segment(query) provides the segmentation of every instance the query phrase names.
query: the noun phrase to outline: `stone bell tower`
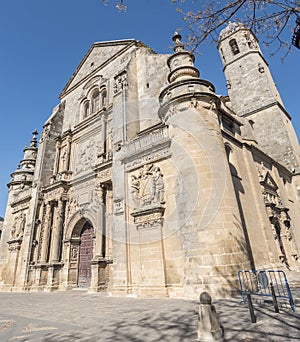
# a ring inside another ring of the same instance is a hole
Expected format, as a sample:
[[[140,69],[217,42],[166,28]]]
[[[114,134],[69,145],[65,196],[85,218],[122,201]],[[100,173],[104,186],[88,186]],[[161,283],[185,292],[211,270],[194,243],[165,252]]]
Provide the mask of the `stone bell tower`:
[[[289,115],[284,106],[269,69],[268,64],[263,56],[256,38],[250,29],[245,28],[241,23],[230,23],[227,27],[221,31],[218,46],[224,68],[224,72],[226,77],[226,83],[232,107],[236,114],[247,118],[252,126],[255,137],[259,147],[271,157],[289,169],[294,175],[294,182],[300,201],[300,187],[299,180],[296,180],[300,174],[300,152],[298,140]]]

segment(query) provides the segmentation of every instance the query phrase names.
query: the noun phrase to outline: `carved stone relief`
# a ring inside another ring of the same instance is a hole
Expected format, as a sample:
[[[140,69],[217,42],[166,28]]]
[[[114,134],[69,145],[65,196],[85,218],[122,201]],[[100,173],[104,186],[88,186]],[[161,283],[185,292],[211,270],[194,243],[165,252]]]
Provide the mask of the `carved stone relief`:
[[[67,201],[66,214],[66,224],[75,213],[78,209],[78,205],[77,200],[74,196],[70,196],[68,203]]]
[[[142,207],[156,204],[160,205],[165,203],[164,198],[165,187],[164,184],[163,176],[159,167],[152,164],[147,164],[142,167],[136,174],[131,174],[131,181],[130,185],[131,189],[131,195],[134,202],[137,208],[142,208]]]
[[[115,200],[114,201],[114,214],[120,214],[124,213],[124,207],[125,207],[124,203],[124,199],[117,199]]]
[[[101,183],[111,180],[112,176],[112,168],[110,167],[108,168],[106,168],[98,172],[97,178],[100,182]]]
[[[95,140],[96,139],[92,138],[87,141],[84,142],[77,146],[76,157],[76,163],[75,174],[78,174],[85,171],[90,170],[91,170],[93,165],[95,164],[97,152],[96,147]]]
[[[90,205],[91,209],[95,212],[97,212],[100,207],[103,203],[103,196],[102,189],[99,189],[99,186],[96,190],[92,190]]]
[[[65,171],[67,168],[67,148],[66,146],[61,149],[60,159],[59,168],[59,172]]]
[[[45,125],[43,131],[42,131],[39,143],[41,143],[48,139],[50,134],[50,124],[46,124],[48,125]]]
[[[114,93],[115,95],[124,89],[128,86],[127,79],[127,72],[124,70],[114,77],[114,86],[113,84]]]
[[[268,171],[266,171],[262,166],[258,169],[259,173],[260,183],[262,187],[262,192],[267,213],[271,224],[272,234],[275,241],[277,251],[279,259],[283,263],[289,268],[291,263],[293,263],[298,260],[298,256],[295,244],[291,230],[291,225],[290,218],[288,214],[289,209],[285,207],[284,203],[278,193],[278,187],[276,183]]]
[[[131,213],[131,214],[134,218],[134,224],[135,222],[137,228],[140,229],[146,230],[153,229],[161,227],[162,223],[163,216],[165,208],[161,206],[159,207],[148,208],[144,210],[136,210]]]
[[[146,164],[135,173],[131,174],[130,179],[130,192],[131,198],[134,204],[134,209],[131,214],[134,218],[134,222],[137,226],[137,228],[146,229],[156,228],[161,226],[163,214],[165,209],[163,205],[165,204],[165,186],[162,172],[159,166],[152,164]]]
[[[77,260],[78,256],[78,246],[76,245],[72,245],[71,248],[71,260]]]
[[[24,213],[20,213],[20,215],[15,217],[13,225],[11,230],[11,234],[10,239],[13,240],[21,240],[23,237],[25,228],[26,220],[26,216]]]

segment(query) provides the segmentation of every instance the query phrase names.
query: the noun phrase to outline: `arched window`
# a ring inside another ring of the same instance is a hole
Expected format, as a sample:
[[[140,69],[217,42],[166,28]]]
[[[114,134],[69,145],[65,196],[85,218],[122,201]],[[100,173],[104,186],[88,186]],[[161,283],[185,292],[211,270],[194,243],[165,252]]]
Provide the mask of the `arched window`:
[[[238,54],[240,51],[237,43],[235,39],[231,39],[229,42],[229,44],[231,48],[231,50],[233,54],[234,55]]]
[[[88,101],[84,103],[83,106],[83,119],[87,117],[88,115],[89,117],[90,111],[90,105]]]
[[[98,111],[99,110],[100,100],[100,93],[98,89],[94,91],[92,95],[92,113],[94,113]]]
[[[101,107],[105,107],[106,106],[107,98],[107,92],[106,88],[103,88],[101,91]]]

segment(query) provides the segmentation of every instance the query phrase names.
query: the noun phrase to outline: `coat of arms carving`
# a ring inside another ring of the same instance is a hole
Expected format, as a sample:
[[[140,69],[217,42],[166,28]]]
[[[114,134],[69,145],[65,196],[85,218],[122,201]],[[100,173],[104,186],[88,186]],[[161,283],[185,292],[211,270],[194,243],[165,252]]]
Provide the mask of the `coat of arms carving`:
[[[159,167],[153,164],[149,164],[143,166],[137,174],[131,174],[131,196],[136,208],[141,208],[147,206],[160,205],[165,203],[164,197],[165,189],[164,183],[163,176]]]

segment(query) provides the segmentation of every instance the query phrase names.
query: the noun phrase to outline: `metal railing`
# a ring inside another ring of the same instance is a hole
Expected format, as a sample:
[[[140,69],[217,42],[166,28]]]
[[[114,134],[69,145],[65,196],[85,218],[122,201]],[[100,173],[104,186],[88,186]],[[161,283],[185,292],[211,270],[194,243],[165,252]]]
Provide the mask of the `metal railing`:
[[[277,299],[286,299],[288,300],[292,310],[295,311],[295,306],[291,291],[284,271],[280,270],[243,270],[238,272],[238,278],[239,280],[242,298],[242,302],[247,302],[247,295],[252,295],[272,298],[275,309],[275,311],[278,310]]]

